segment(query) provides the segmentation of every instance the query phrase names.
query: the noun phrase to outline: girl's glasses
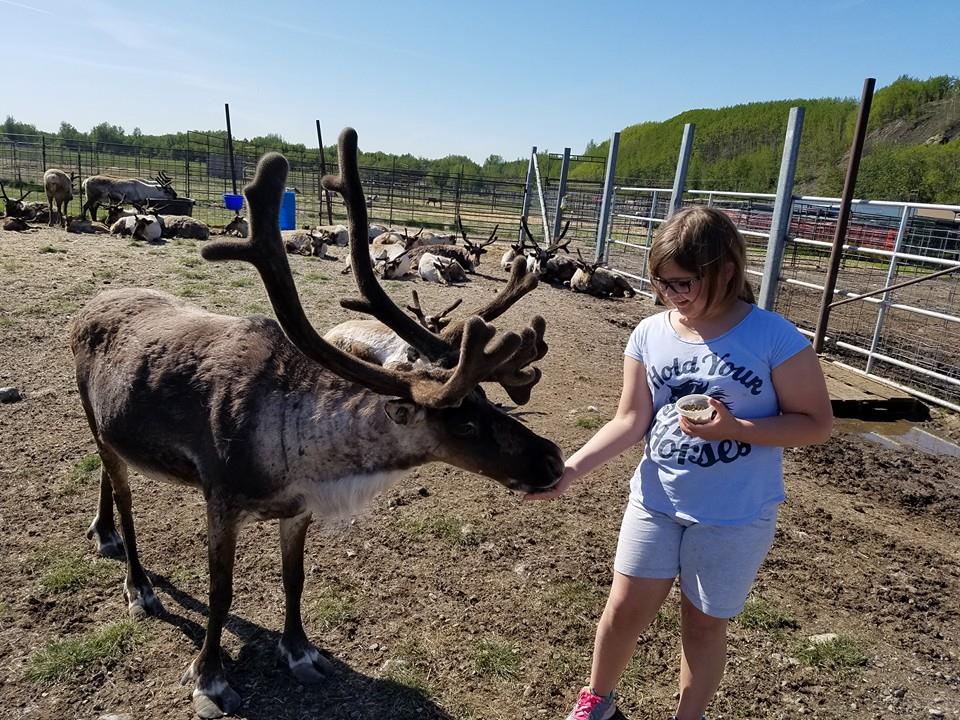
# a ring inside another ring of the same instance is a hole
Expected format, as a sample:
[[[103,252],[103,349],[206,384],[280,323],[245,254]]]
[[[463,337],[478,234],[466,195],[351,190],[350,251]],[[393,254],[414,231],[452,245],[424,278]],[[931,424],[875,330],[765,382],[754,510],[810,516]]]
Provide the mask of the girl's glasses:
[[[657,277],[652,277],[651,279],[654,285],[663,292],[668,291],[678,294],[686,294],[690,292],[698,286],[702,277],[697,276],[688,279],[668,280]]]

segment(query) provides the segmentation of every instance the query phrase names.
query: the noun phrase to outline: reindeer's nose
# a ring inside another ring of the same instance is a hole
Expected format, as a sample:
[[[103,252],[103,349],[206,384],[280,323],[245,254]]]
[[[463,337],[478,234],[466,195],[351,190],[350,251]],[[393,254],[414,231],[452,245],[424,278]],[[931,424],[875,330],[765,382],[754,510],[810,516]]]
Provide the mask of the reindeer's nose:
[[[564,469],[564,464],[558,455],[549,454],[544,457],[544,464],[547,476],[551,484],[558,480],[563,473]]]

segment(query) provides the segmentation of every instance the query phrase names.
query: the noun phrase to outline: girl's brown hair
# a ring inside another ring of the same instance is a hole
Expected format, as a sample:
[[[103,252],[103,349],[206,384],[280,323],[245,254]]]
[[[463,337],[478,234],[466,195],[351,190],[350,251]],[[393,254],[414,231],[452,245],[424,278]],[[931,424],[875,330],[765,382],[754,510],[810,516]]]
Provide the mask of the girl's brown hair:
[[[651,277],[659,276],[661,267],[672,261],[685,270],[699,276],[703,284],[701,292],[706,292],[708,308],[726,304],[738,298],[750,303],[755,303],[754,293],[745,275],[746,248],[743,238],[734,224],[726,214],[714,208],[690,207],[676,212],[657,232],[650,251],[649,264]],[[725,282],[724,275],[727,267],[732,265],[733,271],[729,281]],[[656,284],[654,288],[661,300],[665,300]]]

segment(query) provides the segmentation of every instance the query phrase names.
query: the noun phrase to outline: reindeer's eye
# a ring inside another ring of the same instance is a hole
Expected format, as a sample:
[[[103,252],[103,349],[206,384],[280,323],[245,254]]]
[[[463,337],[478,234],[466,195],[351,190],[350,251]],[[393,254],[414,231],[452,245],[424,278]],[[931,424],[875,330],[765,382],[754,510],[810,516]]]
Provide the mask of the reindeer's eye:
[[[478,426],[476,422],[470,421],[458,423],[451,426],[451,433],[455,436],[464,438],[476,435]]]

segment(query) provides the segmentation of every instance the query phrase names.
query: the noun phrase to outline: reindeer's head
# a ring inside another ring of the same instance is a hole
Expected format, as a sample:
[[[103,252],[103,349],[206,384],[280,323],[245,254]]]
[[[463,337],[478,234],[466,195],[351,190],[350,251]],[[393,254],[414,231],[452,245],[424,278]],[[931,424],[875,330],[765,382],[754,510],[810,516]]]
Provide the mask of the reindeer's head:
[[[177,194],[172,187],[173,180],[168,176],[164,170],[161,170],[155,178],[158,188],[169,198],[173,199],[178,197]]]
[[[479,243],[474,243],[469,240],[462,224],[461,219],[459,214],[457,214],[456,221],[467,251],[473,258],[473,263],[474,267],[480,264],[480,257],[487,252],[486,248],[497,240],[496,234],[500,224],[497,224],[486,241]],[[464,269],[469,271],[473,271],[473,267]]]
[[[0,183],[0,193],[4,199],[5,209],[5,215],[9,217],[20,217],[25,214],[24,199],[33,191],[21,189],[19,199],[15,200],[8,197],[2,183]]]
[[[241,259],[252,263],[260,273],[282,328],[300,351],[330,371],[381,396],[383,411],[399,426],[418,426],[419,438],[428,437],[428,456],[492,478],[510,488],[523,491],[545,490],[555,485],[563,471],[562,453],[554,443],[539,436],[489,401],[479,384],[497,381],[517,404],[525,403],[542,373],[531,365],[546,354],[544,318],[537,316],[522,333],[499,333],[490,323],[536,285],[536,278],[526,275],[524,264],[515,264],[507,287],[469,319],[449,324],[441,333],[431,332],[402,311],[383,290],[374,275],[367,237],[367,214],[359,175],[356,132],[348,128],[341,133],[338,146],[341,175],[324,177],[323,186],[342,195],[348,214],[351,262],[361,298],[340,300],[343,307],[373,315],[418,351],[427,362],[422,365],[379,366],[339,350],[321,338],[308,321],[299,300],[282,243],[277,219],[288,168],[287,160],[275,153],[261,159],[254,182],[244,190],[250,214],[250,235],[247,241],[219,241],[203,247],[202,255],[209,260]]]

